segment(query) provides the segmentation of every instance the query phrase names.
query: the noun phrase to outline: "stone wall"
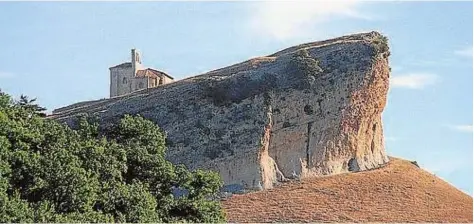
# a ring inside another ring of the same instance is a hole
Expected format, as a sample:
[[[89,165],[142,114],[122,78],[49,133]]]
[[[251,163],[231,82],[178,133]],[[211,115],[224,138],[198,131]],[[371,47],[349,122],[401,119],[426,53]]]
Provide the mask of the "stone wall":
[[[161,77],[163,79],[163,83],[161,84],[167,84],[173,82],[173,79],[170,78],[164,75]]]
[[[133,91],[134,83],[133,84],[134,75],[132,65],[131,67],[131,63],[130,66],[126,66],[114,67],[110,68],[110,97],[112,97],[122,95],[129,93]]]
[[[148,77],[134,77],[132,80],[132,88],[131,92],[132,92],[143,89],[147,88],[149,84],[148,81],[149,83]]]

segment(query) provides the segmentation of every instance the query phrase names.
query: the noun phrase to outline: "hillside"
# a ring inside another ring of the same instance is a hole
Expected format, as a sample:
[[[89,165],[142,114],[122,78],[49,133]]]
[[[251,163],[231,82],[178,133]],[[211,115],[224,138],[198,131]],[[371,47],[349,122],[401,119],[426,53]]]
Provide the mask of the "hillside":
[[[390,162],[385,167],[373,170],[355,173],[350,173],[317,178],[308,178],[298,182],[288,182],[274,189],[241,195],[235,195],[222,202],[229,222],[458,222],[472,222],[472,197],[458,190],[448,183],[405,160],[390,158]]]

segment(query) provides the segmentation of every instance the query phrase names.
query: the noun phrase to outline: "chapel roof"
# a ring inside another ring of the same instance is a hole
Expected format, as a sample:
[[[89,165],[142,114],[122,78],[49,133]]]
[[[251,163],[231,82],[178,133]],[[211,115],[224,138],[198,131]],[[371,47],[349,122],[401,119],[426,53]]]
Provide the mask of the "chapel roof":
[[[136,77],[156,77],[163,76],[163,75],[168,77],[169,78],[173,80],[174,78],[165,73],[164,72],[149,68],[141,70],[137,70]]]

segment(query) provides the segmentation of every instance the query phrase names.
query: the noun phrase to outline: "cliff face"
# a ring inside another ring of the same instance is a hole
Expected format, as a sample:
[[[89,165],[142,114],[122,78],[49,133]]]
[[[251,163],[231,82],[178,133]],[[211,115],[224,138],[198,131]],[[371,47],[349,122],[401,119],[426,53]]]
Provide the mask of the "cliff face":
[[[73,118],[81,113],[96,114],[104,127],[126,114],[139,114],[154,121],[167,132],[168,158],[175,163],[181,163],[192,169],[203,168],[218,171],[227,185],[246,188],[271,188],[274,183],[290,178],[302,178],[365,170],[377,167],[389,161],[384,149],[381,114],[385,105],[389,82],[388,49],[385,38],[376,32],[346,36],[334,39],[295,46],[266,57],[258,58],[173,83],[115,98],[77,104],[55,110],[52,118],[72,124]]]

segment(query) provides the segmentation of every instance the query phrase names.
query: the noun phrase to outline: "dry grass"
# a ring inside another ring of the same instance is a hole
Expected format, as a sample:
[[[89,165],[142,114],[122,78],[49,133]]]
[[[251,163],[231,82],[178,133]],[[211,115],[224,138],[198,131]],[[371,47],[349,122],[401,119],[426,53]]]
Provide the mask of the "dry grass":
[[[472,197],[458,190],[448,183],[404,160],[391,158],[391,162],[385,167],[370,171],[337,175],[320,178],[307,179],[300,182],[294,182],[286,183],[279,187],[269,190],[233,196],[222,202],[229,222],[452,222],[472,222]]]

